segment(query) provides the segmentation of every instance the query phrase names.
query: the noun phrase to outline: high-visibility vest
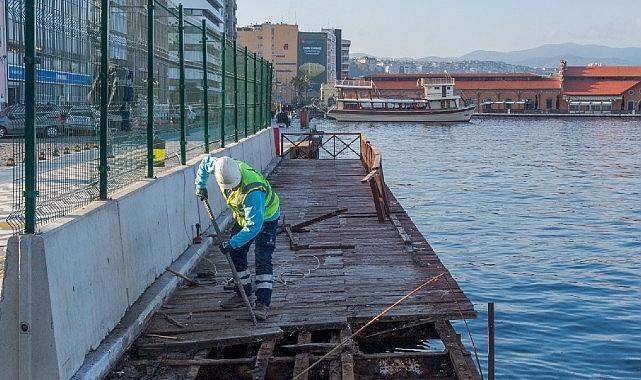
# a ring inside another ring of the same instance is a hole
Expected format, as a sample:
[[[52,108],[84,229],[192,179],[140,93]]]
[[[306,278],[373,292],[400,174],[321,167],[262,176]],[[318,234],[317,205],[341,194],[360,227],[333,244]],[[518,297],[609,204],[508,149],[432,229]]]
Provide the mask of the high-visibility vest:
[[[223,196],[225,197],[227,205],[232,210],[232,217],[239,226],[245,227],[247,222],[245,218],[243,205],[246,197],[251,191],[264,191],[266,202],[265,201],[264,219],[269,219],[275,215],[279,209],[279,199],[276,193],[272,190],[270,185],[263,175],[242,161],[236,160],[240,169],[241,177],[241,184],[227,195],[223,190]]]

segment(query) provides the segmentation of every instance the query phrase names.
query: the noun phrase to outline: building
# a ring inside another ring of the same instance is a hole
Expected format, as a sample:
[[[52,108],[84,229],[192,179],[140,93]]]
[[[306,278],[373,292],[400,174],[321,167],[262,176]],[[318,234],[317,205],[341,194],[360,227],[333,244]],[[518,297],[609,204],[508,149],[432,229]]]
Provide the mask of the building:
[[[548,113],[588,113],[592,114],[615,113],[641,113],[641,66],[567,66],[563,60],[559,75],[545,76],[528,73],[476,73],[424,74],[417,73],[405,74],[379,74],[362,77],[373,81],[377,92],[381,97],[398,98],[419,98],[423,96],[423,91],[418,82],[420,78],[439,77],[449,75],[455,79],[455,90],[467,104],[476,104],[478,113],[507,112]]]
[[[86,102],[94,82],[98,77],[96,70],[100,50],[97,39],[92,37],[98,33],[97,22],[99,18],[99,12],[87,2],[79,2],[72,0],[42,0],[38,5],[38,21],[36,25],[37,44],[36,51],[38,62],[36,69],[37,93],[36,102],[60,105]],[[24,103],[24,24],[23,3],[15,1],[6,2],[6,12],[2,13],[3,23],[6,19],[6,43],[2,49],[6,51],[6,56],[2,55],[2,64],[6,66],[6,100],[6,104]],[[69,12],[63,12],[59,10],[68,8]]]
[[[5,11],[5,1],[0,1],[0,15],[3,15],[0,18],[0,111],[6,106],[8,100],[7,98],[8,94],[7,79],[7,56],[6,33],[6,27],[5,20],[6,22]]]
[[[337,41],[341,40],[337,38],[337,34],[341,35],[342,33],[340,29],[322,29],[321,32],[326,33],[327,48],[326,50],[327,54],[326,75],[326,84],[333,86],[338,78],[340,65],[340,41],[337,46]]]
[[[198,20],[206,20],[208,27],[217,32],[221,33],[225,31],[225,0],[183,0],[182,3],[184,7],[184,14]]]
[[[236,27],[237,29],[237,18],[236,14],[237,10],[237,4],[236,0],[223,0],[225,4],[224,5],[224,24],[225,32],[228,38],[232,40],[236,40],[237,36]]]
[[[345,79],[349,77],[349,61],[350,63],[349,53],[351,44],[351,40],[343,39],[341,41],[341,51],[340,74],[340,79]]]
[[[455,80],[455,91],[468,104],[478,104],[477,112],[504,112],[508,109],[533,111],[538,110],[557,110],[559,106],[558,102],[560,97],[560,81],[556,78],[542,77],[534,74],[520,73],[488,73],[470,74],[456,73],[451,75]],[[443,77],[445,74],[413,74],[382,74],[371,76],[366,78],[373,80],[376,88],[381,97],[398,98],[422,98],[424,89],[419,85],[419,78],[426,78]]]
[[[292,81],[297,75],[298,45],[298,25],[265,23],[265,24],[237,28],[237,41],[242,45],[246,46],[249,50],[257,52],[259,56],[263,57],[273,63],[273,76],[272,87],[274,101],[281,103],[291,103],[296,95]]]
[[[641,67],[637,66],[628,67],[622,66],[567,66],[566,61],[561,61],[560,76],[562,80],[562,108],[572,113],[608,113],[612,112],[641,113]]]

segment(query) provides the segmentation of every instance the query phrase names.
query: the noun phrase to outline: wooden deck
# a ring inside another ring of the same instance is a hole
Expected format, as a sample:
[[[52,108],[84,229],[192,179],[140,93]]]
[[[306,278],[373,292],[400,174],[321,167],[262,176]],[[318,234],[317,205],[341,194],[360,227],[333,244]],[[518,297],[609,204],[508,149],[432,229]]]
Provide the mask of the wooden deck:
[[[293,232],[293,243],[286,232],[278,235],[276,250],[273,257],[275,279],[269,319],[253,327],[244,308],[229,311],[220,309],[219,303],[232,292],[222,290],[222,281],[230,276],[228,265],[215,246],[190,276],[201,282],[200,286],[182,286],[153,318],[133,348],[138,366],[173,357],[191,361],[196,367],[169,366],[161,371],[166,374],[178,371],[187,378],[188,370],[195,378],[200,364],[207,365],[206,358],[224,360],[213,351],[218,347],[255,343],[246,353],[238,356],[236,366],[258,367],[262,349],[276,363],[273,344],[305,344],[318,340],[313,337],[315,331],[335,331],[326,343],[335,342],[365,323],[401,297],[433,277],[442,276],[393,309],[362,335],[384,334],[385,326],[426,327],[443,340],[446,350],[442,356],[454,360],[458,351],[460,362],[451,369],[457,374],[451,378],[476,378],[474,371],[461,369],[463,365],[471,366],[469,356],[455,338],[449,320],[476,317],[473,306],[392,194],[388,192],[391,217],[383,223],[379,222],[369,185],[360,181],[366,174],[360,160],[284,160],[269,179],[273,187],[281,198],[283,223],[293,224],[342,208],[348,209],[338,216],[307,227],[305,232]],[[293,374],[312,359],[311,354],[298,352],[289,364]],[[263,377],[279,378],[272,372],[263,372]],[[293,244],[305,248],[294,251],[289,246]],[[253,249],[249,254],[253,269]],[[246,356],[254,360],[239,361]],[[267,347],[259,342],[272,342]],[[133,362],[121,366],[131,368]],[[200,378],[208,378],[201,370]]]

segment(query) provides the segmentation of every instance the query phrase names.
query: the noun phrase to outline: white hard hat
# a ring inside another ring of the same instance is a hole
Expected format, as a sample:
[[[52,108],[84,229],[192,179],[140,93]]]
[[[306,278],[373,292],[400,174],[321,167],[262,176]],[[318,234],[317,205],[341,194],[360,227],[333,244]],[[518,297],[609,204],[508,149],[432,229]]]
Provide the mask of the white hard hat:
[[[217,159],[215,163],[214,174],[217,182],[219,186],[223,189],[232,189],[240,184],[241,180],[241,175],[240,170],[236,161],[230,157],[225,156]]]

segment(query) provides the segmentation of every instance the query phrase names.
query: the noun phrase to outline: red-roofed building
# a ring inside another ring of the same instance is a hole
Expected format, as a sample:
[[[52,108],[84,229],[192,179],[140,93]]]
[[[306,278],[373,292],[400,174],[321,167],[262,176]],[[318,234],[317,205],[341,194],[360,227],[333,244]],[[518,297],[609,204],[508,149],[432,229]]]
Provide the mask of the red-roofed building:
[[[450,75],[455,79],[455,86],[457,93],[463,98],[466,103],[473,103],[478,105],[477,112],[503,112],[507,109],[539,111],[546,110],[558,110],[561,91],[561,84],[557,77],[551,78],[529,73],[454,73]],[[378,95],[385,98],[422,98],[424,89],[418,84],[420,78],[440,77],[444,74],[380,74],[364,78],[373,81]]]
[[[455,79],[455,89],[465,102],[477,104],[477,112],[504,112],[508,109],[515,111],[538,112],[603,113],[641,113],[641,66],[579,66],[569,67],[562,61],[559,75],[548,77],[527,73],[455,73],[449,75]],[[443,77],[444,74],[378,74],[362,78],[373,81],[375,89],[375,96],[386,98],[422,98],[424,89],[418,84],[421,78]],[[349,95],[355,98],[364,96],[355,93]]]
[[[561,61],[560,73],[559,75],[562,81],[562,108],[572,113],[641,113],[641,66],[567,66],[565,61]]]

